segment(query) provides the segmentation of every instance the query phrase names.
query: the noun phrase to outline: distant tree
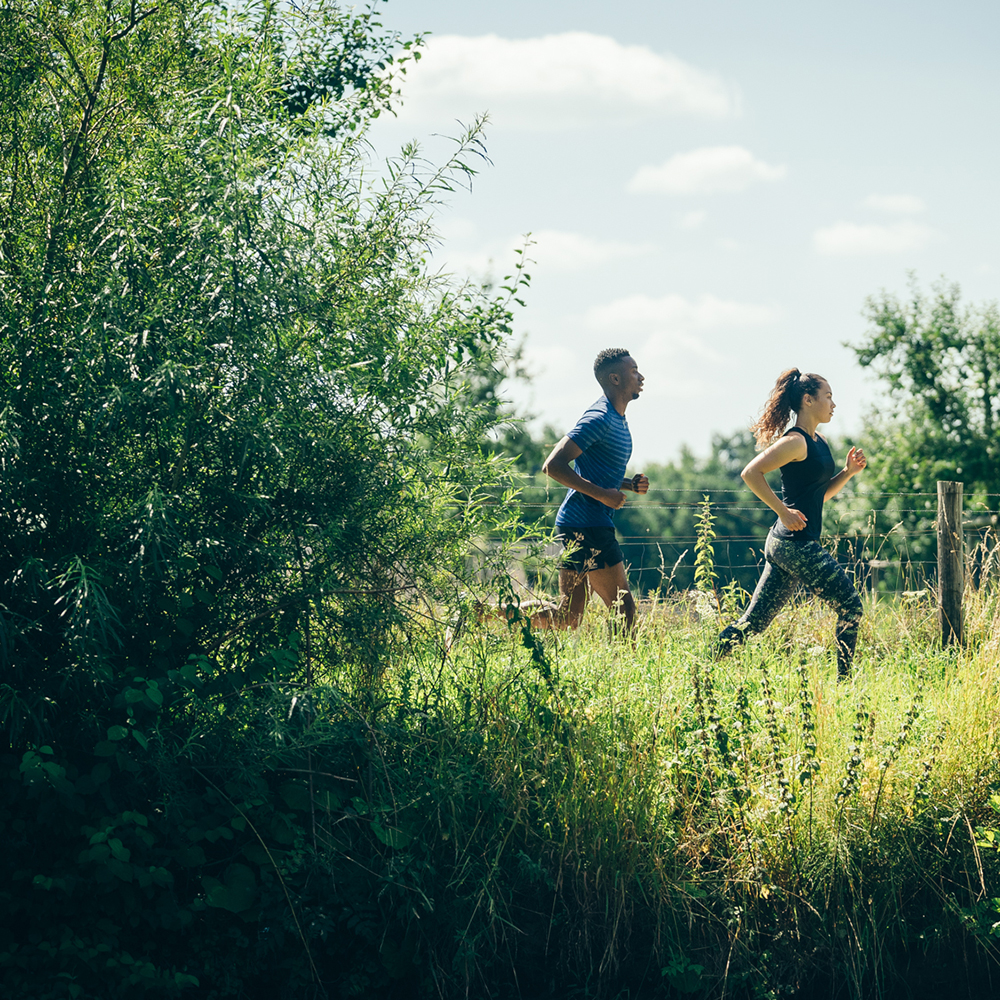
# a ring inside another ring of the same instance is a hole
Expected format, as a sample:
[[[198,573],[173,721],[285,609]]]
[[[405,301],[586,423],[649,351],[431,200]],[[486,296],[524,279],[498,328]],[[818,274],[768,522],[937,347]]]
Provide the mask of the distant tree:
[[[881,448],[873,468],[881,488],[914,492],[934,491],[937,479],[962,480],[970,492],[995,494],[1000,492],[1000,316],[996,302],[963,308],[959,286],[941,281],[926,295],[912,282],[910,297],[905,301],[885,291],[866,300],[865,314],[872,327],[864,339],[852,346],[859,364],[875,373],[887,390],[887,399],[875,409],[869,421],[869,432],[876,434]],[[991,499],[991,509],[997,510],[995,497]]]
[[[851,346],[860,365],[876,375],[887,393],[868,415],[862,435],[871,457],[862,492],[879,491],[870,500],[871,514],[859,511],[859,522],[870,519],[876,536],[884,537],[895,524],[901,528],[883,541],[881,555],[932,569],[937,480],[963,481],[968,506],[980,508],[984,525],[994,523],[1000,506],[1000,318],[996,302],[964,307],[958,284],[939,281],[927,294],[911,279],[909,296],[905,299],[884,291],[866,301],[864,313],[871,326],[863,340]]]
[[[694,547],[698,504],[706,494],[710,499],[715,520],[715,566],[721,585],[733,580],[751,589],[759,571],[760,549],[775,515],[748,492],[739,474],[754,453],[754,439],[748,430],[728,435],[713,435],[708,457],[700,458],[685,447],[677,461],[643,468],[650,479],[650,494],[628,505],[615,516],[626,557],[632,568],[632,578],[642,592],[656,591],[669,581],[672,587],[686,589],[694,585]]]

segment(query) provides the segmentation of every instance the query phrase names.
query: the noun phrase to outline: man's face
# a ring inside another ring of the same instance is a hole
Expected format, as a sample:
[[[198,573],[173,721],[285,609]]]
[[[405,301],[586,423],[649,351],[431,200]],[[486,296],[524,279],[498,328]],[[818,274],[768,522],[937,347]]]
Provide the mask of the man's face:
[[[631,356],[626,356],[620,360],[614,373],[618,378],[618,383],[624,393],[628,393],[628,398],[634,400],[638,398],[643,388],[644,378],[640,372],[637,364]]]

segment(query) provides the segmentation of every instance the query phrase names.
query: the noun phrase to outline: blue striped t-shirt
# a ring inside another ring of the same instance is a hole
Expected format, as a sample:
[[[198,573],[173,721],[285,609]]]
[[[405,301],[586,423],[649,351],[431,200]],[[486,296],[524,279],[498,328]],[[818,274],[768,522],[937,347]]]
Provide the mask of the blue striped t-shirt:
[[[632,440],[625,417],[618,413],[606,396],[602,396],[587,410],[567,436],[581,448],[581,454],[575,461],[576,472],[583,478],[605,489],[620,489],[632,450]],[[570,488],[556,516],[556,527],[613,527],[613,510],[603,503]]]

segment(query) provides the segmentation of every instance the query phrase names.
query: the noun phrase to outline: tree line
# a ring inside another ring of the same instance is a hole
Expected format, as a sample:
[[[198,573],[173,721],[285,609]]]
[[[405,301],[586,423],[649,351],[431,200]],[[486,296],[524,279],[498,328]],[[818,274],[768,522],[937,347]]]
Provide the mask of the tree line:
[[[875,375],[877,388],[856,435],[833,439],[835,456],[862,442],[873,458],[863,482],[851,486],[840,504],[845,511],[827,511],[826,538],[842,557],[861,567],[889,565],[869,579],[874,586],[896,591],[932,581],[935,556],[936,482],[942,480],[964,482],[970,534],[988,546],[994,546],[1000,490],[998,411],[1000,404],[1000,328],[996,303],[966,305],[958,284],[941,280],[925,291],[912,274],[907,298],[884,290],[867,298],[862,311],[868,329],[850,348],[859,366]],[[699,455],[684,446],[676,459],[643,467],[650,480],[650,496],[633,500],[615,515],[636,588],[647,595],[694,586],[694,552],[699,504],[707,497],[713,507],[717,572],[721,581],[751,588],[759,573],[762,545],[775,516],[749,494],[739,475],[754,453],[753,437],[747,429],[713,435],[707,455]],[[545,483],[540,471],[545,455],[564,431],[550,426],[532,433],[523,420],[507,426],[496,446],[522,474],[523,521],[541,531],[551,527],[561,490]],[[537,556],[530,564],[532,580],[544,584],[551,574]]]

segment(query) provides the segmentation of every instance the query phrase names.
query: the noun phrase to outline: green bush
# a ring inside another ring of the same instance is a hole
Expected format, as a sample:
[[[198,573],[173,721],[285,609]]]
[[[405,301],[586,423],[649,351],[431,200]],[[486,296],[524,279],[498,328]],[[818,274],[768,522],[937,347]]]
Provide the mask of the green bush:
[[[167,996],[200,985],[203,995],[233,995],[246,970],[242,943],[287,954],[285,916],[262,939],[247,923],[298,896],[293,863],[258,855],[264,842],[295,858],[302,834],[271,759],[282,727],[308,733],[320,710],[316,682],[373,685],[396,653],[409,647],[465,585],[469,542],[510,515],[481,501],[504,490],[507,472],[480,445],[498,415],[472,391],[479,373],[503,359],[520,270],[500,293],[452,283],[426,268],[432,206],[471,172],[482,142],[473,126],[441,170],[406,148],[377,182],[364,139],[364,124],[395,102],[400,74],[419,47],[382,30],[373,11],[345,13],[330,5],[288,9],[265,3],[230,12],[211,4],[51,4],[26,1],[0,13],[0,295],[0,715],[7,752],[3,777],[4,984],[15,995],[109,997],[137,987]],[[317,980],[302,958],[302,928],[287,982]]]

